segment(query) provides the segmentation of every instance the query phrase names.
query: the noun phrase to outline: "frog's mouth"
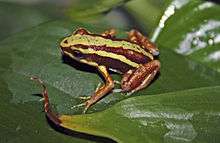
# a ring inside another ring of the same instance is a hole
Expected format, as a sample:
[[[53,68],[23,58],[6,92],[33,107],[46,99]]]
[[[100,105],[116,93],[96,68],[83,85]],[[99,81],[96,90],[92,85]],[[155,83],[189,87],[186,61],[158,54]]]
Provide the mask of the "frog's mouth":
[[[158,56],[160,54],[159,50],[156,46],[152,47],[154,46],[150,46],[146,48],[149,50],[148,51],[154,56]]]
[[[78,60],[82,59],[84,54],[79,51],[75,49],[71,49],[70,47],[61,47],[63,46],[60,47],[62,55],[65,55],[74,59],[75,60],[80,61]]]
[[[159,51],[160,50],[153,50],[151,51],[150,51],[153,56],[158,56],[160,54]]]
[[[66,52],[65,47],[60,46],[60,51],[62,55],[65,55],[65,50]]]

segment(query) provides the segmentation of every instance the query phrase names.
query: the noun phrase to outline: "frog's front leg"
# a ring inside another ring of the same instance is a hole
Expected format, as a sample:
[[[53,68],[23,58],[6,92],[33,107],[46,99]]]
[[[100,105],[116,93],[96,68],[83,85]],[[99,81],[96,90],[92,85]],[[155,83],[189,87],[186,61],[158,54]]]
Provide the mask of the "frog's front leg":
[[[150,62],[145,64],[140,65],[137,69],[133,69],[126,72],[128,73],[125,73],[122,79],[121,84],[122,92],[128,92],[132,93],[139,90],[144,88],[149,85],[152,80],[154,79],[155,75],[159,72],[160,68],[160,62],[158,60],[154,60]]]
[[[83,112],[84,114],[88,109],[88,108],[94,104],[109,92],[114,88],[114,82],[108,72],[105,66],[98,66],[98,69],[103,76],[105,80],[105,84],[98,88],[95,92],[91,97],[92,98],[88,99],[85,103],[84,102],[85,108]]]
[[[100,35],[110,38],[114,38],[116,34],[116,30],[114,29],[111,29],[107,30]]]
[[[86,35],[90,33],[89,31],[83,28],[79,28],[73,32],[74,36],[76,34],[85,35],[86,33]]]
[[[144,49],[148,51],[154,56],[158,56],[159,54],[159,50],[154,43],[151,42],[148,38],[143,35],[138,31],[133,29],[133,31],[132,29],[129,33],[128,31],[128,39],[132,42],[134,42],[142,46],[143,48]]]

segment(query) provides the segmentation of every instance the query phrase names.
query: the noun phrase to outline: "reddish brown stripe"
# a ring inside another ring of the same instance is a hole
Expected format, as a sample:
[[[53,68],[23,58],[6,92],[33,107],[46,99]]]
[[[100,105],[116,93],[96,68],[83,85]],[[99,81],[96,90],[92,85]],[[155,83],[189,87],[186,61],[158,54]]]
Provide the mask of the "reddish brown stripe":
[[[131,66],[126,64],[123,62],[122,62],[119,60],[114,59],[106,57],[103,57],[96,54],[85,54],[83,55],[83,59],[86,59],[84,60],[95,62],[99,64],[99,65],[103,65],[107,67],[107,68],[111,68],[121,72],[122,73],[124,73],[130,69],[132,69],[132,67]]]
[[[124,49],[121,47],[116,48],[114,47],[108,47],[105,45],[102,46],[92,45],[87,46],[89,45],[76,44],[78,45],[74,45],[74,47],[78,47],[81,48],[86,49],[90,48],[96,51],[103,51],[116,54],[118,55],[122,55],[126,57],[128,59],[134,62],[139,64],[144,63],[151,61],[151,59],[144,55],[135,51],[130,50],[128,49]]]
[[[84,59],[89,62],[91,62],[89,61],[95,62],[99,65],[103,65],[107,67],[107,68],[111,68],[116,70],[122,73],[123,73],[129,70],[130,69],[134,68],[130,66],[125,63],[120,61],[121,60],[112,59],[114,58],[103,57],[96,54],[83,54],[76,50],[72,50],[71,48],[66,48],[65,51],[72,54],[75,57],[80,60],[80,59]]]

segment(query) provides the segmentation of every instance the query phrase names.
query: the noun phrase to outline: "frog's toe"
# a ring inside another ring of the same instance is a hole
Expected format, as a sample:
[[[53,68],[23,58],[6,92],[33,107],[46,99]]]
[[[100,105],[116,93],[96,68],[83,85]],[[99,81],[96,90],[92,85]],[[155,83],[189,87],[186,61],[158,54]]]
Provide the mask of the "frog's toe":
[[[87,100],[91,99],[91,96],[80,96],[79,99],[83,100]]]
[[[84,106],[86,106],[86,102],[76,105],[72,106],[71,109],[78,108]]]
[[[72,106],[71,109],[77,108],[84,107],[84,108],[82,113],[85,114],[86,112],[92,104],[91,105],[90,100],[87,100],[87,101],[77,105]]]

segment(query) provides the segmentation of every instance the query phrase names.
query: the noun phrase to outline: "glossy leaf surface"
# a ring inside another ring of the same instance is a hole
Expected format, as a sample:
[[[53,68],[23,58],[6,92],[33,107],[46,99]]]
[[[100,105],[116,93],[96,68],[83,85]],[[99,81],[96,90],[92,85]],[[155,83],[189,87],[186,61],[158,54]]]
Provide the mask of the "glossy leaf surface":
[[[32,116],[37,117],[30,120],[27,119],[26,124],[39,124],[34,131],[33,126],[28,125],[28,127],[22,124],[22,127],[25,126],[24,131],[30,130],[34,132],[39,128],[38,132],[45,132],[45,128],[46,121],[42,112],[42,105],[39,97],[34,96],[33,94],[40,94],[40,89],[36,84],[29,80],[30,76],[34,75],[38,76],[44,80],[48,87],[51,102],[55,107],[59,114],[74,114],[81,113],[81,110],[71,109],[72,106],[80,103],[79,96],[86,95],[90,95],[95,89],[100,80],[95,70],[87,71],[91,68],[87,67],[82,68],[75,66],[77,67],[72,67],[68,64],[64,64],[61,58],[61,54],[58,45],[63,36],[70,34],[72,29],[82,25],[81,23],[74,23],[52,22],[14,36],[1,42],[1,78],[3,82],[1,84],[2,91],[1,109],[4,109],[1,121],[5,127],[5,131],[9,132],[14,128],[19,128],[19,122],[23,122],[24,115],[19,112],[10,112],[15,108],[24,113],[27,117]],[[219,85],[220,77],[218,73],[207,68],[201,65],[189,60],[182,56],[178,55],[171,51],[162,49],[160,59],[162,63],[161,75],[154,82],[150,87],[135,94],[127,101],[135,100],[136,96],[142,96],[147,98],[151,98],[150,94],[159,94],[169,92],[179,93],[179,90],[185,90],[193,88],[210,87]],[[110,94],[91,109],[89,113],[109,108],[121,99],[128,98],[123,95],[119,94],[114,95]],[[126,124],[126,128],[130,130],[137,130],[133,124]],[[51,135],[58,134],[63,137],[63,136],[53,130],[48,126],[46,126],[46,130],[52,131]],[[107,124],[109,119],[116,120],[113,115],[112,117],[106,116],[106,121],[101,124]],[[96,113],[99,115],[106,112],[98,112],[90,115],[96,117]],[[87,25],[83,25],[86,27],[92,31],[95,29]],[[126,99],[125,102],[119,103],[121,105],[128,106]],[[6,128],[8,125],[14,123],[14,127]],[[81,121],[87,116],[84,115],[80,115]],[[119,136],[117,140],[123,141],[123,137]],[[120,79],[118,75],[112,75],[116,79]],[[202,108],[206,108],[207,104],[201,104]],[[217,108],[216,104],[212,104],[213,108]],[[106,134],[101,129],[101,135]],[[19,135],[19,132],[17,135],[19,139],[23,139]],[[163,104],[170,104],[169,100]],[[29,136],[22,136],[28,140]],[[112,106],[114,110],[118,106]],[[123,118],[120,114],[117,118]],[[89,133],[93,134],[92,129]],[[171,103],[175,105],[175,101]],[[16,120],[13,116],[17,116]],[[157,95],[154,96],[156,100]],[[43,129],[39,127],[41,125]],[[218,94],[213,95],[217,96]]]
[[[59,43],[63,37],[71,34],[73,30],[79,27],[84,27],[95,33],[99,33],[106,29],[72,21],[68,22],[57,21],[46,23],[36,27],[14,35],[0,42],[0,94],[1,98],[0,103],[0,125],[1,129],[0,136],[0,142],[40,142],[93,142],[113,142],[105,139],[78,133],[82,132],[95,135],[107,137],[119,142],[197,142],[219,142],[220,123],[219,112],[220,75],[217,68],[219,65],[218,61],[214,67],[211,62],[204,63],[197,59],[202,58],[201,54],[189,56],[177,54],[175,49],[181,40],[175,40],[175,38],[186,37],[186,32],[178,27],[174,28],[174,23],[179,23],[174,19],[182,16],[187,18],[187,13],[192,9],[198,5],[200,1],[187,4],[170,18],[160,34],[156,42],[161,50],[160,60],[162,65],[160,74],[149,87],[128,97],[118,93],[110,94],[94,106],[88,111],[89,115],[81,115],[82,109],[71,108],[83,101],[77,97],[91,95],[102,80],[98,75],[96,70],[88,66],[82,65],[76,62],[62,58],[59,48]],[[53,125],[49,126],[44,116],[41,98],[39,95],[41,91],[37,84],[29,80],[32,75],[38,76],[45,82],[48,88],[50,100],[54,110],[58,112],[65,121],[62,125],[73,130],[67,133],[60,130],[54,130]],[[189,22],[188,27],[194,24],[196,28],[203,24],[204,20],[194,22],[186,20],[185,25]],[[120,80],[120,76],[112,73],[113,79]],[[218,47],[208,49],[213,53]],[[214,29],[214,32],[218,32],[218,27]],[[215,12],[212,8],[208,10],[213,10],[216,14],[218,9]],[[175,14],[180,14],[176,18]]]
[[[215,4],[214,2],[206,1],[201,1],[195,0],[197,1],[188,1],[188,3],[182,5],[179,9],[175,10],[173,15],[169,17],[167,21],[165,22],[161,32],[157,40],[159,45],[163,45],[164,47],[173,49],[176,52],[190,58],[203,64],[217,71],[220,71],[220,63],[219,65],[220,57],[220,47],[219,49],[220,43],[220,16],[216,13],[220,13],[220,8],[219,4]],[[171,10],[167,10],[167,13],[172,12],[172,7]],[[169,40],[166,38],[169,37]]]
[[[219,126],[220,117],[219,116],[219,109],[218,107],[220,103],[220,86],[212,87],[201,88],[157,95],[132,98],[123,101],[117,104],[113,107],[103,112],[81,116],[61,116],[60,119],[64,120],[63,126],[74,130],[81,131],[98,135],[102,135],[114,139],[119,142],[133,143],[134,142],[143,142],[147,143],[154,142],[215,142],[219,140],[220,130],[217,126]]]

